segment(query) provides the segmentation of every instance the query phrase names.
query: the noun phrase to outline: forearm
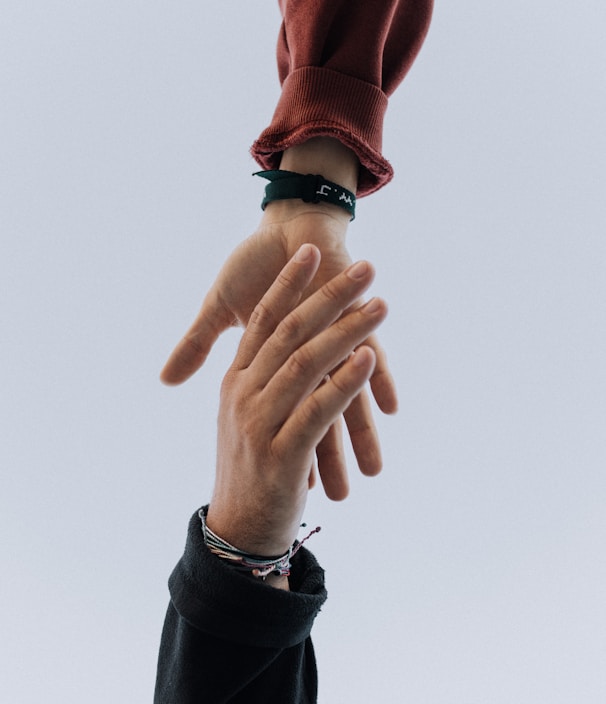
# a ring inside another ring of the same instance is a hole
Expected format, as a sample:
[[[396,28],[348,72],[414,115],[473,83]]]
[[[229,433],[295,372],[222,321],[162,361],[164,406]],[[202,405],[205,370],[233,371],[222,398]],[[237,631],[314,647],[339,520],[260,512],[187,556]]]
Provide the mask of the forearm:
[[[277,168],[283,151],[322,135],[335,138],[356,153],[361,165],[357,195],[366,195],[385,185],[393,177],[393,170],[382,154],[383,121],[388,98],[402,81],[416,58],[428,30],[433,4],[432,0],[377,0],[371,3],[352,3],[347,0],[329,0],[319,3],[283,0],[281,4],[284,20],[279,38],[277,56],[282,92],[270,124],[253,144],[251,152],[260,165],[267,169]]]

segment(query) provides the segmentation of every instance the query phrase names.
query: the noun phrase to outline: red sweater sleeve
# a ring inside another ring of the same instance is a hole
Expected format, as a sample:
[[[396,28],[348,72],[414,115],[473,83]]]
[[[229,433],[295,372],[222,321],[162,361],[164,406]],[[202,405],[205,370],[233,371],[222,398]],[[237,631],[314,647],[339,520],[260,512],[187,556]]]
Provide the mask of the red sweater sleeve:
[[[382,155],[382,131],[388,96],[393,93],[408,71],[420,49],[428,29],[434,0],[279,0],[283,18],[277,49],[278,68],[282,92],[271,122],[251,148],[252,155],[264,169],[278,168],[282,151],[315,136],[333,136],[357,153],[361,165],[358,189],[358,196],[367,195],[385,185],[393,176],[392,167]]]

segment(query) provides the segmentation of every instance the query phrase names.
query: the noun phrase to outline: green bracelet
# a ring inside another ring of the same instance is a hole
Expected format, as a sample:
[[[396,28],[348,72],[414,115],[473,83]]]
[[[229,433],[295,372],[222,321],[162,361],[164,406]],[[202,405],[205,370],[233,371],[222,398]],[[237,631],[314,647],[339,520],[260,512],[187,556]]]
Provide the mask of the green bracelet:
[[[355,220],[355,212],[356,198],[354,193],[335,183],[327,180],[320,175],[314,175],[310,174],[304,175],[293,172],[281,170],[270,170],[253,173],[271,182],[265,187],[265,195],[261,205],[264,211],[267,204],[277,200],[290,199],[301,199],[307,203],[314,203],[327,202],[345,209],[351,215],[351,220]]]

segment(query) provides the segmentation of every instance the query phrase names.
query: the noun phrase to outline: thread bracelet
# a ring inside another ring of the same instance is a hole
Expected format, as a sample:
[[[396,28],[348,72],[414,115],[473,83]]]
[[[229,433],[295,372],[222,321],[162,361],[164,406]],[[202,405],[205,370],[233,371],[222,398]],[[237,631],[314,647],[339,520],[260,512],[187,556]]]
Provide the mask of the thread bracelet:
[[[285,554],[277,557],[260,557],[240,550],[215,534],[206,524],[206,518],[208,511],[208,505],[199,510],[198,514],[201,521],[201,527],[205,542],[210,552],[229,563],[234,569],[250,573],[254,576],[264,579],[271,574],[286,576],[290,575],[291,566],[290,559],[313,534],[321,531],[320,527],[315,528],[301,541],[295,541]]]

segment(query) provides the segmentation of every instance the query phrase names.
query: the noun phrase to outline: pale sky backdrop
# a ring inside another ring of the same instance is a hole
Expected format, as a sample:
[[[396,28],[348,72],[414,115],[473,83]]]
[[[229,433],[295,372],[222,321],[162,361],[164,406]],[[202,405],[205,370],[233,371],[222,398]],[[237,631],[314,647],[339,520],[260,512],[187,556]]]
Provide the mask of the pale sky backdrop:
[[[390,102],[383,148],[397,176],[382,192],[361,202],[348,238],[352,257],[372,259],[378,272],[372,293],[386,297],[391,312],[380,333],[400,391],[401,409],[395,418],[378,418],[386,469],[372,481],[351,470],[351,498],[332,504],[316,488],[310,498],[306,520],[324,529],[308,543],[326,569],[329,598],[312,631],[319,664],[320,704],[386,702],[426,704],[603,704],[606,700],[606,299],[605,58],[606,4],[601,0],[568,1],[438,2],[428,39],[407,80]],[[195,380],[177,389],[164,388],[157,379],[165,358],[193,318],[223,259],[258,223],[263,189],[247,147],[270,120],[279,90],[273,54],[280,16],[275,2],[3,0],[0,20],[1,458],[0,702],[10,704],[150,703],[161,627],[168,598],[166,581],[183,548],[189,516],[212,492],[218,386],[240,335],[227,333]]]

